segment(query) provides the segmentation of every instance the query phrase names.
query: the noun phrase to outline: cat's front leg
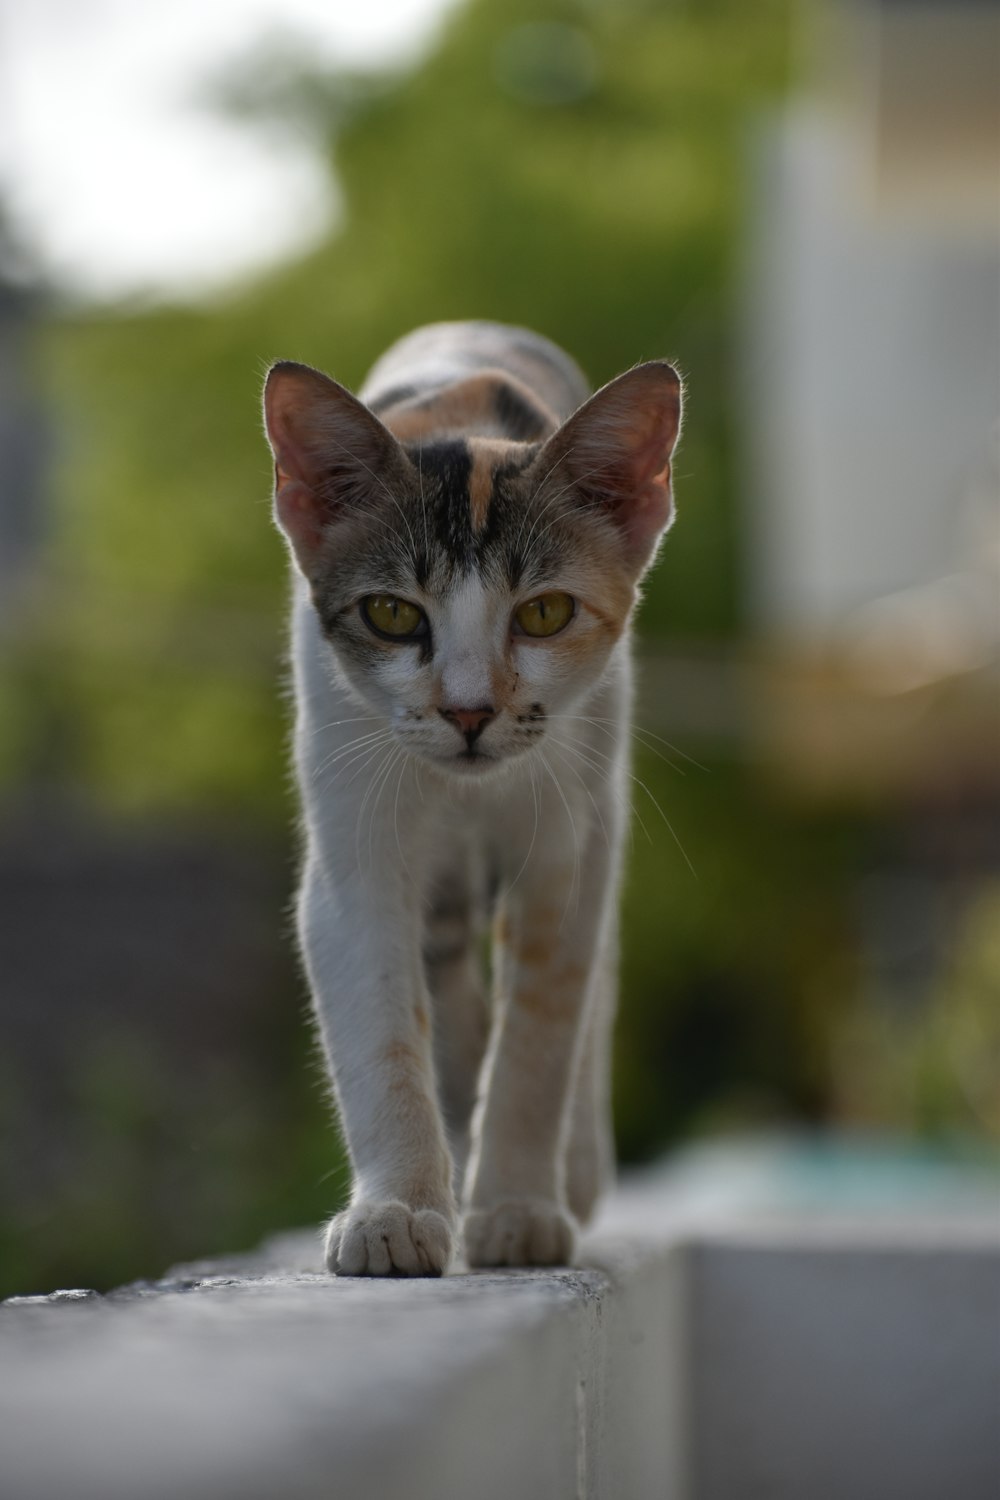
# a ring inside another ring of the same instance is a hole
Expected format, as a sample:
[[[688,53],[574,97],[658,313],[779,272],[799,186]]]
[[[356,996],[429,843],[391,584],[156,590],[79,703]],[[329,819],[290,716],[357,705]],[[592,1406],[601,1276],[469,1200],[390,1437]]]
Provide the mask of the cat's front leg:
[[[616,914],[612,913],[612,926],[595,966],[595,983],[590,998],[574,1084],[565,1141],[565,1186],[568,1205],[575,1219],[584,1227],[590,1222],[602,1193],[613,1185],[615,1164],[614,1136],[610,1101],[612,1028],[616,1005],[617,971]]]
[[[519,909],[501,924],[497,939],[498,970],[503,988],[500,1017],[479,1117],[464,1227],[466,1256],[471,1266],[569,1263],[573,1256],[576,1226],[566,1199],[565,1149],[571,1101],[599,959],[605,948],[613,898],[613,860],[606,842],[591,835],[577,867],[535,869],[525,885]]]
[[[350,1205],[331,1220],[326,1237],[326,1261],[331,1272],[349,1275],[440,1275],[449,1267],[455,1242],[457,1214],[452,1185],[452,1165],[435,1095],[428,1005],[423,987],[418,940],[403,900],[389,884],[357,880],[337,889],[315,860],[307,868],[300,901],[300,936],[354,1175]]]

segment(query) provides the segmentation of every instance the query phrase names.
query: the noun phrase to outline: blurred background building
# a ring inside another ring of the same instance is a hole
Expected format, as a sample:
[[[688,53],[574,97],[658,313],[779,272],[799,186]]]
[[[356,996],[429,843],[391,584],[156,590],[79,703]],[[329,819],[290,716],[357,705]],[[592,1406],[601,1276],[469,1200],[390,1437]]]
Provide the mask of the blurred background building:
[[[812,796],[876,808],[880,834],[856,893],[858,952],[870,1026],[906,1015],[914,1028],[929,1022],[950,958],[976,915],[1000,868],[1000,6],[972,1],[848,0],[819,13],[800,90],[755,132],[744,294],[744,442],[751,475],[744,492],[749,626],[761,649],[751,739],[766,762]],[[963,1044],[954,1014],[950,1050],[958,1073],[981,1078],[989,1071],[984,1033]]]
[[[814,43],[810,85],[758,132],[746,286],[745,423],[752,474],[746,505],[752,623],[782,658],[840,666],[846,702],[825,686],[837,715],[800,715],[800,728],[781,719],[780,730],[821,760],[815,729],[822,722],[830,754],[854,760],[853,772],[899,779],[930,750],[898,700],[962,678],[951,714],[983,691],[994,701],[1000,632],[1000,501],[997,494],[1000,397],[1000,104],[997,6],[920,0],[854,0],[828,11]]]
[[[680,517],[646,593],[616,1086],[619,1150],[631,1162],[689,1137],[745,1129],[839,1129],[902,1137],[926,1151],[987,1155],[1000,1123],[1000,885],[997,691],[998,5],[908,0],[711,0],[394,0],[351,22],[315,0],[178,3],[156,16],[118,0],[0,6],[6,88],[0,92],[0,193],[11,234],[0,300],[0,978],[0,1290],[109,1284],[329,1213],[345,1183],[285,920],[296,861],[285,763],[284,554],[268,518],[269,464],[258,423],[259,380],[270,358],[299,357],[351,384],[402,330],[438,318],[484,316],[533,325],[570,349],[597,384],[643,357],[673,356],[688,375],[690,407],[678,477]]]

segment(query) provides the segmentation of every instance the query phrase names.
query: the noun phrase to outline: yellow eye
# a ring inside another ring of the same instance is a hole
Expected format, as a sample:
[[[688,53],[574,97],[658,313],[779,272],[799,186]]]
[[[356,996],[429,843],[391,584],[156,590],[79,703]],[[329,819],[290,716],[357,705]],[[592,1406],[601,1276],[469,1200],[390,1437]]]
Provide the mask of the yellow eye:
[[[361,605],[362,613],[367,623],[377,634],[399,640],[423,636],[428,633],[426,616],[418,606],[392,595],[375,594],[364,598]]]
[[[551,592],[521,604],[515,612],[514,617],[518,632],[533,637],[550,637],[563,630],[573,617],[575,606],[574,600],[569,594],[561,592]]]

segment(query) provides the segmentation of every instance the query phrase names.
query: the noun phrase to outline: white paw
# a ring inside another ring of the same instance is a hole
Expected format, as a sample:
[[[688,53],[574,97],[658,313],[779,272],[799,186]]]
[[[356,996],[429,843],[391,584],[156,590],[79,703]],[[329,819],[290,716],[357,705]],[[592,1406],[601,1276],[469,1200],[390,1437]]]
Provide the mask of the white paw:
[[[431,1209],[413,1210],[400,1201],[362,1201],[336,1215],[327,1227],[325,1249],[326,1266],[334,1274],[352,1276],[440,1276],[446,1271],[452,1258],[454,1237],[451,1225],[444,1215]]]
[[[555,1203],[536,1199],[504,1201],[488,1209],[472,1209],[465,1215],[464,1228],[466,1257],[470,1267],[500,1266],[564,1265],[572,1262],[575,1246],[575,1229],[571,1217]]]

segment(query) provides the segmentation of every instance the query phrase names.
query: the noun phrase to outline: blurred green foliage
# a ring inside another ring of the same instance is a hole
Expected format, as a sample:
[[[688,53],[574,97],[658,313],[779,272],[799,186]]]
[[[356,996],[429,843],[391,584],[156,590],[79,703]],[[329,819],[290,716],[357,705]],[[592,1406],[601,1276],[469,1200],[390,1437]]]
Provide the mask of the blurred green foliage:
[[[849,820],[815,813],[806,816],[743,764],[721,760],[677,771],[646,750],[637,756],[632,794],[636,815],[624,906],[621,1015],[616,1035],[616,1121],[620,1152],[627,1160],[649,1155],[681,1137],[702,1131],[818,1122],[828,1114],[830,1050],[855,980],[845,876],[857,859],[859,832]]]
[[[995,1148],[1000,1138],[1000,900],[1000,881],[985,879],[963,910],[949,955],[923,1006],[901,1009],[891,1004],[855,1001],[842,1016],[832,1041],[831,1078],[834,1083],[833,1107],[839,1113],[872,1129],[895,1130],[903,1123],[921,1136],[945,1139],[978,1137]]]
[[[157,1277],[174,1263],[253,1244],[282,1227],[322,1221],[347,1188],[347,1167],[334,1127],[319,1064],[301,1026],[292,1036],[279,1022],[267,1048],[255,1056],[243,1037],[235,1041],[230,1060],[194,1055],[185,1066],[167,1064],[148,1032],[98,1032],[76,1062],[70,1093],[59,1119],[48,1123],[59,1139],[37,1141],[17,1131],[18,1153],[0,1158],[0,1190],[6,1210],[0,1220],[0,1296],[72,1285],[108,1289],[134,1279]],[[0,1067],[0,1126],[13,1132],[32,1104],[19,1097],[16,1075]]]

